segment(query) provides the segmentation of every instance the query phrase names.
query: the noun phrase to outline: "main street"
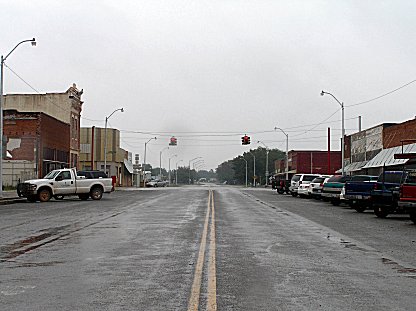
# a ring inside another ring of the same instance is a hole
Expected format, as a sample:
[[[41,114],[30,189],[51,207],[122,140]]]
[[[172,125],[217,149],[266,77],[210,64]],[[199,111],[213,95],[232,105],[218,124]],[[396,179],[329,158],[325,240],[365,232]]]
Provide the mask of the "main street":
[[[46,203],[21,203],[0,206],[0,310],[350,310],[413,310],[416,303],[416,228],[406,216],[390,216],[386,219],[379,219],[369,212],[360,214],[344,206],[335,207],[324,202],[279,195],[270,189],[248,189],[226,186],[203,185],[176,188],[132,189],[105,195],[101,201],[82,201],[78,199],[52,200]]]

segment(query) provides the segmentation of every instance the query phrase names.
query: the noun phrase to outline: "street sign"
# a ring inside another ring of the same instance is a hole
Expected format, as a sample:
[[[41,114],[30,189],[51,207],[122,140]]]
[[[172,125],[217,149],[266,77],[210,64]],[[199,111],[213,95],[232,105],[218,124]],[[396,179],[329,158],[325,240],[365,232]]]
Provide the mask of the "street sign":
[[[416,159],[416,153],[400,153],[398,154],[394,154],[394,159]]]

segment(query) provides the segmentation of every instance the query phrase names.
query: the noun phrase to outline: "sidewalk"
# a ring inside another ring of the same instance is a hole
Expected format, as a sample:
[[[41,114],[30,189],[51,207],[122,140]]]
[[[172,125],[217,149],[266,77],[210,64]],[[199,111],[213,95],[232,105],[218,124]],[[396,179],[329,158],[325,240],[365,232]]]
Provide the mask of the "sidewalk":
[[[4,197],[0,198],[0,205],[16,203],[17,202],[25,202],[26,200],[26,198],[22,198],[18,197],[16,190],[10,190],[6,191],[3,191],[3,196]]]

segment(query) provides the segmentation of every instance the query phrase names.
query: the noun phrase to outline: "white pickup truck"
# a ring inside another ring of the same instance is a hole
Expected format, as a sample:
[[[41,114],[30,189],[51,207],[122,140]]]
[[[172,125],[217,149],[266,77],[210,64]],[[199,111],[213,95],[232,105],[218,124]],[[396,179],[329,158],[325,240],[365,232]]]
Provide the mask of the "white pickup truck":
[[[25,197],[30,201],[34,202],[38,200],[42,202],[47,202],[53,197],[56,199],[61,199],[65,196],[77,195],[82,200],[86,200],[90,197],[94,200],[101,200],[103,193],[109,193],[114,190],[111,178],[103,178],[87,179],[83,176],[77,176],[76,169],[64,169],[54,170],[49,173],[42,179],[28,180],[18,185],[18,195]]]

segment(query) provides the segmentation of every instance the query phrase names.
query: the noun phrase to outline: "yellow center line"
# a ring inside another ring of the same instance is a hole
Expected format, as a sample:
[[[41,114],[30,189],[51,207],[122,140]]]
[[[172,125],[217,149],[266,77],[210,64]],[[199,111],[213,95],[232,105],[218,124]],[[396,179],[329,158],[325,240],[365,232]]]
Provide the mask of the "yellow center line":
[[[216,244],[215,221],[215,216],[214,195],[212,190],[209,190],[207,209],[203,232],[201,240],[197,263],[195,270],[194,280],[192,285],[191,294],[188,306],[188,311],[197,311],[199,306],[200,295],[202,278],[204,261],[205,261],[205,255],[207,240],[209,220],[211,215],[210,233],[209,242],[208,274],[208,279],[207,310],[210,311],[217,311],[216,290]]]
[[[211,203],[211,215],[210,238],[209,256],[208,271],[209,271],[208,278],[208,294],[207,311],[217,311],[216,290],[216,245],[215,222],[215,215],[214,196],[213,191],[210,191]]]
[[[210,191],[208,201],[207,209],[204,226],[203,232],[201,240],[198,258],[197,263],[195,270],[194,280],[192,285],[191,294],[188,306],[188,311],[198,311],[200,293],[202,276],[204,259],[205,255],[206,243],[210,211],[211,189]]]

